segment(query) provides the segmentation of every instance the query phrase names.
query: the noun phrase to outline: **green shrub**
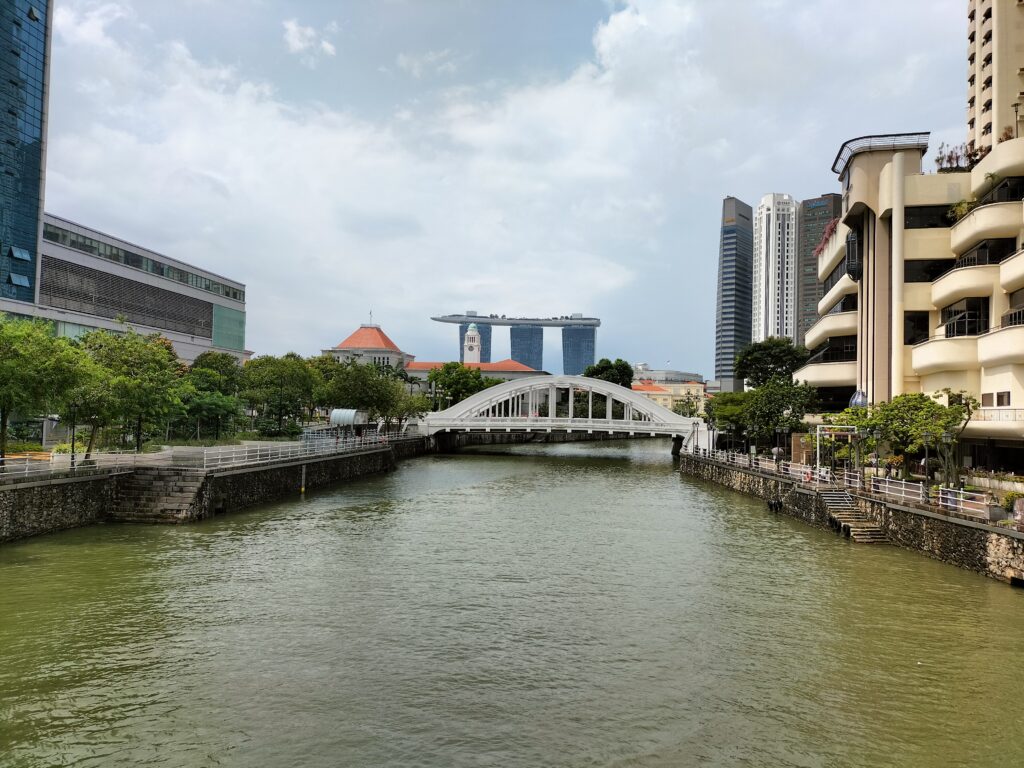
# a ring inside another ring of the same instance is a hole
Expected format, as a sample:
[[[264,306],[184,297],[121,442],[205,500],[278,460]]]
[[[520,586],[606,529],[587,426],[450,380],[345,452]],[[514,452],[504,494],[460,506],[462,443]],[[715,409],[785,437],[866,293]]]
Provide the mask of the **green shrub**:
[[[1024,498],[1024,493],[1014,491],[1010,491],[1005,494],[1002,502],[1002,506],[1009,511],[1013,512],[1014,505],[1017,498]]]

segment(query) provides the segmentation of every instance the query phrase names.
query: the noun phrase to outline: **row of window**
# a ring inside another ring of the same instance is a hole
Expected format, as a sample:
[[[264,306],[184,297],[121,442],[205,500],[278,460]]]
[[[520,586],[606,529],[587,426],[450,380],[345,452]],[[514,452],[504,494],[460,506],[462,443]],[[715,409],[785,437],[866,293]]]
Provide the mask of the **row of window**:
[[[97,256],[189,285],[195,288],[240,301],[245,301],[244,290],[226,285],[220,282],[127,250],[68,230],[45,222],[43,235],[45,239],[85,253]]]
[[[993,393],[982,393],[981,398],[981,403],[982,407],[1007,407],[1011,405],[1010,391],[1004,391]]]

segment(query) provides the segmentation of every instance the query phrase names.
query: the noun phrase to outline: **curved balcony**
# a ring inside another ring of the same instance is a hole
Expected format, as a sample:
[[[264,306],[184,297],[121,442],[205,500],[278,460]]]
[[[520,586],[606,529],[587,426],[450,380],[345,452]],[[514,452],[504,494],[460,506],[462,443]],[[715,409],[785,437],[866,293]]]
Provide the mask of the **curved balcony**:
[[[991,296],[998,287],[1000,269],[999,265],[985,265],[958,268],[944,274],[933,282],[931,294],[933,306],[941,308],[945,307],[963,298]]]
[[[964,431],[965,436],[974,437],[990,437],[995,438],[1002,437],[1015,438],[1019,439],[1024,433],[1024,409],[1014,408],[980,408],[975,410],[970,421]]]
[[[978,199],[994,185],[993,179],[1003,179],[1018,176],[1024,176],[1024,137],[994,144],[991,151],[971,170],[971,184],[972,194]]]
[[[1003,290],[1009,293],[1024,288],[1024,250],[1022,250],[1003,261],[999,266],[1000,272],[1000,283]]]
[[[822,316],[826,315],[844,296],[858,292],[858,284],[848,275],[844,275],[824,296],[818,305],[818,314]]]
[[[976,208],[952,227],[950,231],[950,245],[954,253],[961,255],[984,240],[1002,238],[1016,238],[1024,226],[1024,204],[1019,201],[993,203]]]
[[[794,372],[793,377],[794,382],[803,382],[816,387],[855,386],[857,375],[857,364],[855,360],[848,362],[834,362],[809,364]]]
[[[956,337],[954,338],[936,338],[914,346],[912,352],[912,361],[914,370],[919,376],[950,371],[960,371],[978,368],[978,337]]]
[[[818,258],[818,281],[823,281],[842,260],[846,254],[846,239],[850,229],[840,222]]]
[[[983,366],[988,368],[997,366],[1015,364],[1024,364],[1024,325],[1014,325],[1000,328],[978,337],[977,350],[978,361]]]
[[[855,335],[857,330],[857,311],[830,314],[820,318],[805,334],[805,344],[809,350],[819,346],[831,337]]]

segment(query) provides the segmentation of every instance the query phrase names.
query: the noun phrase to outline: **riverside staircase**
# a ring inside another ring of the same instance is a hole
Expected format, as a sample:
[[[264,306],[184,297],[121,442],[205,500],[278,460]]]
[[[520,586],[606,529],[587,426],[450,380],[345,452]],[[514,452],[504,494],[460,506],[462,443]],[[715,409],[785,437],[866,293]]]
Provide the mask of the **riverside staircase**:
[[[827,511],[830,522],[834,528],[857,543],[886,543],[887,539],[883,531],[867,514],[860,510],[851,496],[846,490],[833,488],[821,491],[820,495]]]
[[[166,523],[183,522],[193,519],[189,511],[197,501],[206,478],[204,471],[154,467],[150,468],[139,468],[119,480],[114,515],[117,520],[125,522],[152,523]]]

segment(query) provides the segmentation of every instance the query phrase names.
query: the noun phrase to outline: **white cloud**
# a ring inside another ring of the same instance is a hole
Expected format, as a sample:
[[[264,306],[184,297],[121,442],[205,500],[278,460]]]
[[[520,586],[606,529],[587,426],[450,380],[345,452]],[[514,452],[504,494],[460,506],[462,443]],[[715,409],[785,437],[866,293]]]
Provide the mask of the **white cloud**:
[[[282,24],[284,30],[283,38],[288,51],[292,54],[299,55],[304,64],[311,67],[315,66],[320,55],[332,57],[336,54],[336,47],[313,27],[301,25],[296,18],[285,20]],[[331,22],[325,30],[326,34],[335,34],[338,30],[337,22]]]
[[[396,58],[396,66],[416,79],[420,79],[426,74],[435,74],[452,75],[458,70],[459,64],[450,48],[441,50],[433,50],[420,54],[400,53]]]
[[[346,336],[372,306],[392,337],[421,358],[455,349],[447,330],[425,318],[465,308],[521,314],[604,313],[599,353],[674,360],[682,367],[710,371],[720,197],[735,193],[751,202],[769,189],[807,196],[836,188],[828,167],[837,146],[852,135],[917,127],[938,119],[934,88],[949,89],[939,41],[960,38],[950,19],[961,17],[959,0],[901,4],[869,0],[849,9],[843,0],[775,2],[775,11],[750,0],[708,3],[634,0],[615,7],[593,33],[593,54],[568,74],[477,85],[468,79],[442,91],[424,91],[368,118],[352,108],[295,103],[278,87],[198,56],[185,44],[145,38],[129,5],[67,0],[58,11],[47,208],[248,283],[248,346],[261,352],[314,352]],[[440,73],[469,78],[468,61],[427,40],[426,53],[397,55],[396,67],[416,80]],[[294,56],[333,56],[332,24],[321,33],[292,19],[284,23],[284,43]],[[867,38],[842,19],[865,12],[864,5],[887,9],[888,23]],[[849,88],[850,83],[884,83],[911,75],[908,86]],[[947,68],[959,72],[959,48]],[[885,53],[899,43],[900,58]]]

